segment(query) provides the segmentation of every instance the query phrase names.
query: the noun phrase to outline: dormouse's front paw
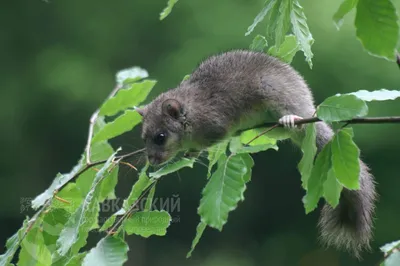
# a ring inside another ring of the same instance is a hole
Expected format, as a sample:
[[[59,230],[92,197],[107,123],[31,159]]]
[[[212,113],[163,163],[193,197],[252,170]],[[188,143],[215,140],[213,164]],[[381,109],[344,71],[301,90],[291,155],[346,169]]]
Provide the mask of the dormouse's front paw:
[[[290,128],[292,129],[296,127],[295,122],[296,121],[303,119],[302,117],[295,115],[286,115],[279,119],[279,123],[283,125],[286,128]],[[301,127],[301,125],[297,126],[300,127]]]

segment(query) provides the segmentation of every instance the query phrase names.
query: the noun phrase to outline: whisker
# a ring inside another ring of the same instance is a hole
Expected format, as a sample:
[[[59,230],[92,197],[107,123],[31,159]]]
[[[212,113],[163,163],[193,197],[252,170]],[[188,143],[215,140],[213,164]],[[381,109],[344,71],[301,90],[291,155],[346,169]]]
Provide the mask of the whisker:
[[[181,177],[178,170],[176,173],[178,177],[179,182],[183,182],[182,181]]]
[[[138,147],[132,144],[128,143],[124,143],[120,145],[123,147],[121,148],[128,147],[130,149],[134,150],[132,151],[140,149],[140,147]]]
[[[208,169],[208,165],[207,165],[202,161],[197,158],[196,157],[195,162],[198,163],[198,164],[203,166],[207,169]]]

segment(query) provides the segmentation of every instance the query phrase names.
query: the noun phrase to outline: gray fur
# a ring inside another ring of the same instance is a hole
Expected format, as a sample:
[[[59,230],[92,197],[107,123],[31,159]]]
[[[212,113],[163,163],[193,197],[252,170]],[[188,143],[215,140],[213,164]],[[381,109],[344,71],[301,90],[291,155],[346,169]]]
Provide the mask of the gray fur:
[[[146,143],[149,159],[154,164],[162,163],[174,157],[177,152],[187,150],[201,150],[234,134],[239,130],[249,128],[267,122],[275,122],[284,115],[294,114],[303,117],[311,117],[315,112],[314,102],[311,92],[303,78],[290,66],[262,53],[243,51],[232,51],[219,55],[213,56],[204,61],[192,74],[189,79],[183,82],[176,88],[159,95],[155,100],[139,111],[144,116],[142,137]],[[338,207],[333,210],[328,205],[324,206],[319,223],[323,242],[339,248],[343,247],[349,249],[357,257],[360,251],[368,246],[371,235],[375,193],[372,175],[369,174],[366,166],[360,161],[361,171],[360,177],[361,189],[357,191],[344,190]],[[317,123],[317,146],[321,149],[331,138],[333,134],[329,126],[324,123]],[[179,118],[174,118],[162,112],[162,103],[168,99],[173,99],[179,102],[181,106]],[[153,139],[160,131],[168,133],[165,145],[155,145]],[[293,131],[293,139],[298,138],[298,131]]]

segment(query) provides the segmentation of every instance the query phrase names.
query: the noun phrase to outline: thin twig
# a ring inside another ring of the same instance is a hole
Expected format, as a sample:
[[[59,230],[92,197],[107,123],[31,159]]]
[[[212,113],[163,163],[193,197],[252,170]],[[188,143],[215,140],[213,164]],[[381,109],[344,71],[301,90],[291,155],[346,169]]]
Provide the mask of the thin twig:
[[[142,198],[146,195],[157,182],[157,180],[156,180],[148,186],[142,193],[138,198],[129,208],[118,220],[112,227],[110,230],[108,230],[107,236],[109,236],[117,232],[119,225],[123,223],[124,219],[125,221],[127,217],[131,215],[134,209]]]
[[[88,164],[82,169],[70,178],[70,179],[57,189],[57,190],[61,190],[63,188],[69,183],[91,168],[98,165],[103,164],[108,160],[101,160],[99,161],[93,162],[89,164]],[[145,151],[147,149],[143,148],[133,152],[115,157],[115,159],[121,161],[121,160],[125,160],[137,154]]]
[[[145,152],[146,149],[144,148],[137,150],[130,153],[119,156],[116,156],[117,159],[121,158],[126,159],[136,154],[143,152]]]
[[[135,170],[138,171],[138,169],[134,166],[131,164],[127,162],[120,162],[120,164],[122,164],[126,165]]]
[[[253,138],[248,142],[244,145],[249,145],[249,144],[263,135],[267,133],[275,128],[279,127],[280,124],[275,124],[275,125],[265,130]]]

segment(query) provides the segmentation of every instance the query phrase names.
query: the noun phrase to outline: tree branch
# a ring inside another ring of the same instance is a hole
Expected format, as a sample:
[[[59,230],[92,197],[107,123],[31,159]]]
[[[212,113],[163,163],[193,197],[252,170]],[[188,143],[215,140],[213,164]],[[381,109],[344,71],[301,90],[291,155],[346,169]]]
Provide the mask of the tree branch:
[[[372,117],[354,118],[349,120],[339,121],[337,122],[343,123],[347,126],[349,124],[372,124],[395,123],[400,123],[400,117],[398,116],[393,116],[389,117]],[[242,130],[238,132],[239,134],[247,130],[268,127],[268,128],[249,141],[249,142],[245,144],[248,145],[253,141],[277,127],[283,127],[283,125],[278,122],[273,122],[269,123],[264,123],[254,127]],[[296,125],[301,125],[310,123],[314,123],[324,121],[316,117],[312,117],[310,118],[306,118],[298,120],[293,123]]]
[[[354,118],[349,120],[339,121],[337,121],[341,123],[354,124],[372,124],[393,123],[400,123],[400,116],[391,116],[387,117],[372,117]],[[312,117],[310,118],[306,118],[299,120],[295,121],[295,125],[299,125],[318,122],[324,121],[316,117]],[[250,129],[269,127],[277,125],[277,127],[283,127],[283,125],[282,125],[277,122],[271,122],[267,123],[261,124],[255,127],[242,130],[243,131]]]

